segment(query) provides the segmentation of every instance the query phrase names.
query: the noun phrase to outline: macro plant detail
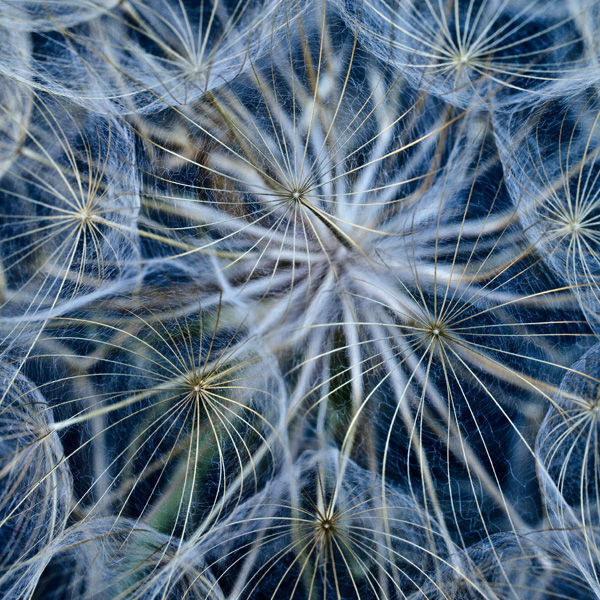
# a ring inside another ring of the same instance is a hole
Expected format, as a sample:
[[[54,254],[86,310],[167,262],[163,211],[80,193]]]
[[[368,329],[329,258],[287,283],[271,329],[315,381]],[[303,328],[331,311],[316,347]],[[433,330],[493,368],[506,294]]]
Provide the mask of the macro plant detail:
[[[598,302],[598,260],[597,256],[598,236],[597,230],[598,182],[598,100],[594,89],[588,89],[566,100],[553,101],[538,107],[534,115],[531,109],[517,111],[509,118],[498,118],[497,133],[508,176],[509,188],[526,232],[532,243],[540,248],[549,267],[566,283],[573,285],[586,310],[592,324],[597,320],[594,316]],[[519,129],[528,118],[531,124],[528,128]]]
[[[444,561],[436,551],[441,535],[434,522],[408,496],[387,487],[383,497],[379,494],[381,484],[376,477],[332,449],[304,452],[288,472],[273,481],[251,501],[239,506],[226,521],[203,540],[204,552],[213,562],[208,563],[225,593],[231,586],[235,597],[275,597],[282,592],[294,597],[318,598],[331,595],[347,598],[375,597],[384,598],[398,591],[421,587],[423,580],[432,580],[430,572],[436,560]]]
[[[442,96],[448,101],[463,106],[473,103],[491,102],[497,110],[518,101],[524,96],[538,94],[545,97],[564,94],[566,89],[584,85],[599,76],[593,49],[585,45],[596,43],[585,37],[591,33],[586,23],[597,10],[595,2],[549,3],[544,1],[456,0],[445,2],[434,0],[339,0],[343,14],[351,25],[357,28],[364,39],[364,45],[377,55],[406,70],[407,74],[432,94]]]
[[[121,0],[0,0],[0,596],[9,600],[535,600],[600,598],[599,325],[600,321],[599,6],[597,0]]]

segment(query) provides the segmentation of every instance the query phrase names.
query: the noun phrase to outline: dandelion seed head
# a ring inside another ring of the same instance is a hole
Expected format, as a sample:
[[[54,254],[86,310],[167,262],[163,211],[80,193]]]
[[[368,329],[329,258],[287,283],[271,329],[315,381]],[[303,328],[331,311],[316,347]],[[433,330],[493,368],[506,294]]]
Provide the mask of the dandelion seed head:
[[[78,598],[160,600],[365,600],[468,598],[600,597],[600,350],[595,346],[600,328],[600,113],[597,0],[81,0],[0,0],[0,250],[0,596],[9,600]]]

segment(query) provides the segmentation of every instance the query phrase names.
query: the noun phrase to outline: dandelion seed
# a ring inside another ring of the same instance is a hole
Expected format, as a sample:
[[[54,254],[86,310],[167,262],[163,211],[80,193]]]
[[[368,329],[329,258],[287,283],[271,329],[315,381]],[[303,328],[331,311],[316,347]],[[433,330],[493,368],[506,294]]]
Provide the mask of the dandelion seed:
[[[41,577],[40,587],[49,600],[80,597],[88,597],[117,600],[131,599],[144,600],[159,598],[166,600],[205,600],[209,599],[222,600],[224,597],[200,558],[195,556],[187,565],[178,560],[177,541],[136,520],[106,516],[99,518],[89,518],[75,523],[54,540],[51,550],[52,561]]]
[[[557,527],[590,529],[589,535],[583,534],[593,556],[598,556],[598,540],[595,531],[600,521],[600,515],[598,503],[598,467],[596,450],[599,429],[598,414],[598,361],[599,349],[595,345],[577,361],[568,370],[539,430],[536,442],[536,454],[541,464],[541,480],[544,498],[552,524]]]
[[[362,44],[380,58],[388,60],[398,68],[405,70],[411,78],[428,91],[460,106],[473,106],[488,104],[499,108],[521,101],[532,103],[539,97],[557,96],[577,88],[581,89],[598,77],[597,64],[592,57],[593,51],[584,46],[596,35],[588,30],[596,25],[589,21],[595,2],[585,3],[570,12],[569,3],[559,4],[536,0],[529,2],[498,2],[494,0],[452,0],[446,3],[415,0],[339,0],[342,12],[350,27],[357,31]],[[583,35],[580,29],[582,22],[587,24],[587,34]]]
[[[593,598],[593,589],[578,570],[578,566],[561,552],[560,534],[552,531],[528,531],[521,534],[509,533],[495,534],[464,550],[463,569],[453,569],[443,566],[437,589],[431,585],[421,593],[411,596],[411,600],[423,599],[438,600],[444,599],[463,600],[497,598],[515,600],[527,597],[541,600],[562,595],[581,598]]]
[[[123,280],[137,273],[139,256],[136,227],[139,203],[135,164],[128,134],[122,125],[113,121],[97,120],[87,114],[79,117],[67,112],[63,104],[38,96],[35,111],[11,170],[0,182],[0,230],[2,234],[0,250],[5,282],[0,310],[4,344],[13,343],[30,330],[34,337],[49,316],[83,302],[85,297],[93,298],[119,286]]]
[[[215,556],[213,568],[217,582],[234,598],[273,597],[283,593],[292,598],[385,598],[407,595],[424,581],[432,579],[428,566],[437,558],[439,535],[434,525],[407,496],[388,487],[382,500],[378,478],[331,450],[318,453],[306,452],[294,463],[293,470],[273,481],[268,488],[236,510],[203,541],[200,547],[208,557]]]
[[[38,388],[8,365],[3,363],[0,367],[1,384],[4,401],[0,410],[0,537],[3,542],[0,551],[0,589],[5,598],[18,598],[29,597],[36,584],[40,568],[49,561],[47,549],[65,528],[71,503],[72,487],[71,475],[63,453],[62,445],[57,435],[52,432],[53,416]]]
[[[598,179],[599,167],[597,157],[599,148],[597,123],[600,110],[596,93],[591,90],[571,97],[568,103],[552,102],[534,111],[527,110],[516,112],[511,119],[497,118],[496,129],[501,155],[507,172],[509,189],[528,237],[557,277],[573,288],[591,325],[596,328],[599,303],[598,281],[600,274],[598,254]]]
[[[209,528],[228,505],[233,505],[268,478],[272,462],[280,451],[280,437],[275,427],[281,424],[285,410],[285,391],[275,368],[261,351],[258,338],[249,336],[240,322],[226,327],[219,307],[216,314],[199,310],[191,314],[189,301],[197,303],[197,295],[186,296],[164,289],[157,291],[158,305],[140,303],[130,307],[125,296],[122,311],[104,316],[61,317],[53,323],[62,325],[40,336],[35,351],[29,356],[29,362],[67,360],[75,372],[47,381],[41,387],[64,417],[53,424],[52,430],[63,433],[83,427],[90,432],[69,454],[70,460],[79,464],[91,452],[100,454],[93,481],[79,490],[78,509],[95,516],[110,506],[117,517],[133,515],[163,532],[184,539],[196,529]],[[69,386],[73,394],[64,400],[63,386]],[[62,349],[62,356],[51,351],[57,347]]]
[[[36,32],[57,29],[61,29],[75,25],[81,22],[96,18],[119,4],[120,0],[63,0],[59,2],[51,0],[1,0],[0,5],[0,26],[9,29],[17,29]]]
[[[54,93],[69,97],[72,101],[101,112],[103,104],[109,110],[130,113],[153,113],[169,107],[180,108],[195,102],[217,86],[233,79],[248,69],[251,63],[264,53],[269,39],[279,34],[302,8],[302,0],[263,0],[252,2],[239,1],[230,5],[224,2],[185,3],[178,0],[116,0],[113,4],[98,12],[96,17],[68,30],[61,29],[62,37],[48,38],[48,47],[56,57],[57,63],[48,65],[43,60],[35,64],[36,83]],[[77,80],[65,77],[66,72],[77,73]]]

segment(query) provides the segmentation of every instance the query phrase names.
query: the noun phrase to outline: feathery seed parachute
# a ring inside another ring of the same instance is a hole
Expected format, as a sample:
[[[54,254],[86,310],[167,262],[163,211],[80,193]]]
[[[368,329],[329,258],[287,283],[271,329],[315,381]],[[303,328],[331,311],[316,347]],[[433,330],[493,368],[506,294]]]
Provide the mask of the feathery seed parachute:
[[[0,0],[0,597],[13,600],[600,600],[600,28],[600,0]]]

